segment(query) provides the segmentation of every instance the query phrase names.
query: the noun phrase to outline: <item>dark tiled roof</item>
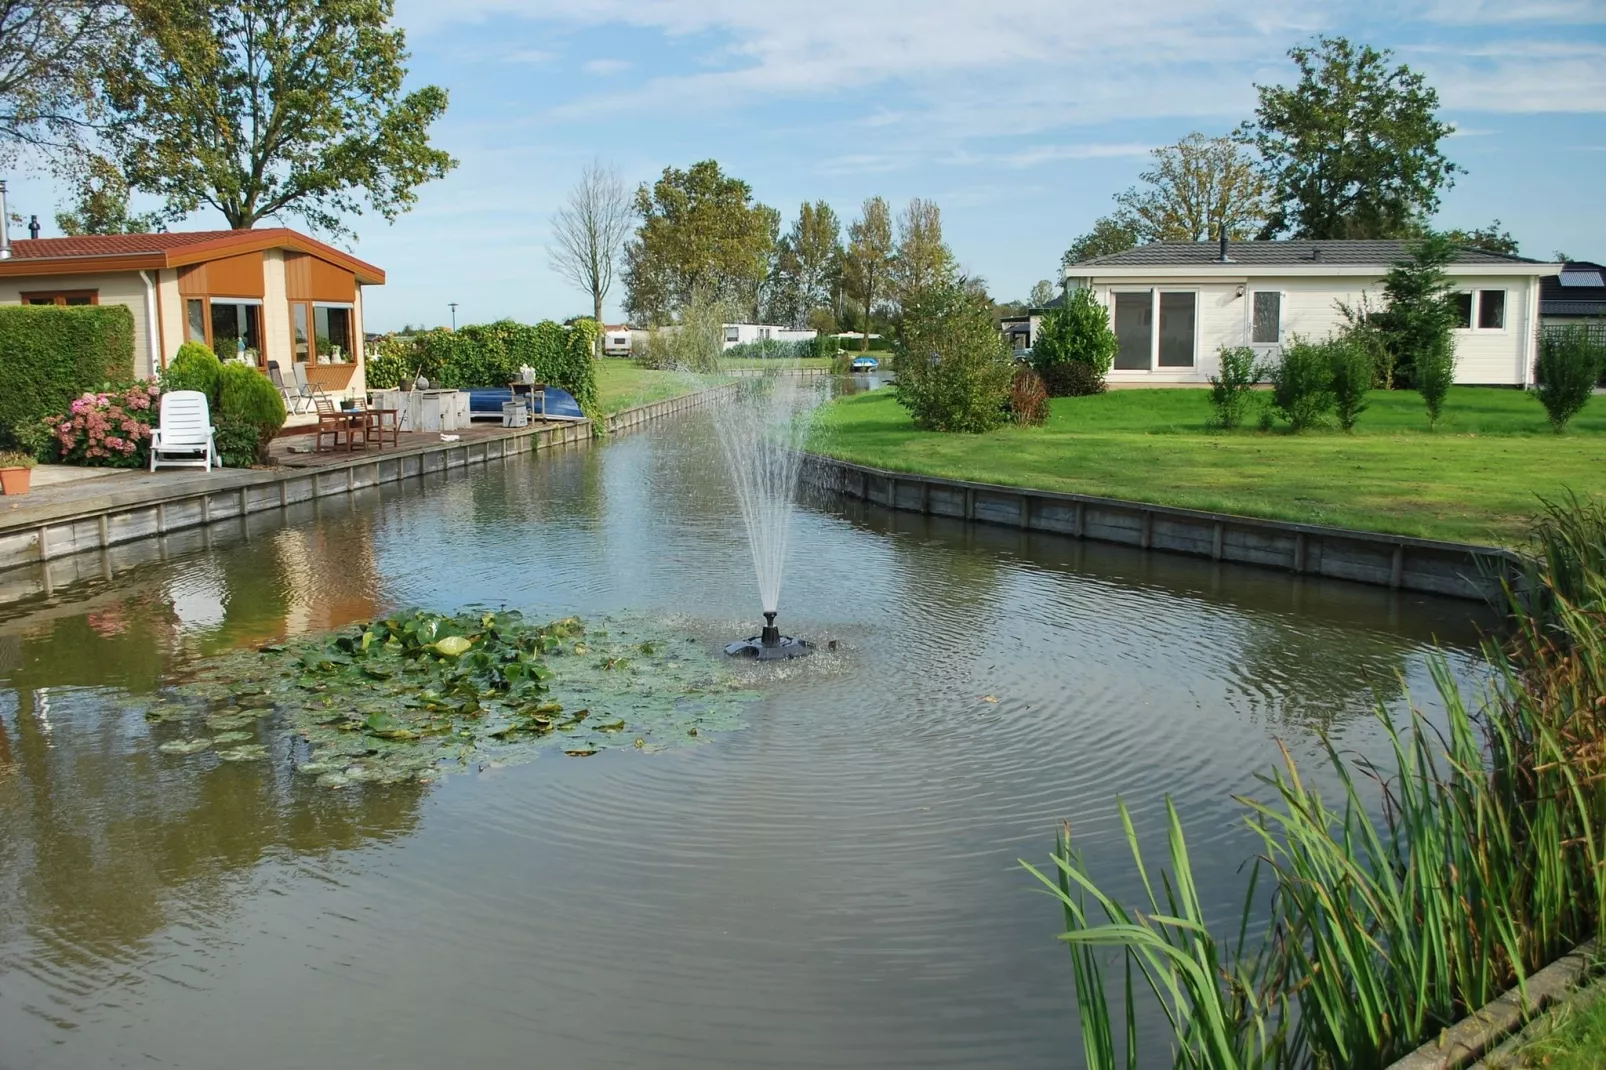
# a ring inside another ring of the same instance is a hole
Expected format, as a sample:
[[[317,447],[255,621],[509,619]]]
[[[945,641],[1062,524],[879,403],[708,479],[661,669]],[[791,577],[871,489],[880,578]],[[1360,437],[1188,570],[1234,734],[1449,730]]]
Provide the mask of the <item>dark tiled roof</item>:
[[[1559,276],[1550,276],[1541,280],[1540,309],[1542,315],[1567,316],[1606,316],[1606,286],[1563,286]],[[1565,265],[1564,273],[1579,272],[1599,272],[1603,270],[1600,265],[1584,262],[1575,262]]]
[[[1408,257],[1410,243],[1402,240],[1342,240],[1322,241],[1295,239],[1271,241],[1243,241],[1230,243],[1228,253],[1231,262],[1250,266],[1327,264],[1341,266],[1387,266]],[[1155,242],[1122,252],[1081,261],[1072,266],[1186,266],[1219,264],[1219,244],[1215,242]],[[1469,248],[1461,248],[1455,262],[1461,264],[1531,264],[1539,261]]]
[[[1061,295],[1054,298],[1041,306],[1035,306],[1028,309],[1028,313],[1036,314],[1062,307],[1066,301],[1063,292]]]

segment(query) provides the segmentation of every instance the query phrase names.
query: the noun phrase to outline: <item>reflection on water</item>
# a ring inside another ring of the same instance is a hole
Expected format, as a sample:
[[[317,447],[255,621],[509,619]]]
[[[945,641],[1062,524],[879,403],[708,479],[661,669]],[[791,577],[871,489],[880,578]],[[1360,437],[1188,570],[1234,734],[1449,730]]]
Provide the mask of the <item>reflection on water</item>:
[[[536,615],[645,612],[711,643],[750,632],[757,605],[745,546],[704,414],[605,446],[510,462],[323,507],[290,524],[0,610],[0,1067],[438,1065],[603,1067],[1060,1066],[1074,1045],[1068,959],[1052,939],[1060,916],[1014,865],[1046,854],[1056,822],[1068,818],[1096,868],[1125,873],[1114,795],[1128,798],[1144,835],[1159,830],[1163,792],[1180,800],[1208,902],[1229,912],[1252,844],[1228,798],[1275,758],[1278,737],[1309,758],[1323,729],[1360,754],[1381,752],[1371,704],[1431,695],[1425,660],[1436,637],[1460,675],[1476,673],[1469,605],[838,503],[814,503],[797,514],[783,610],[790,630],[844,647],[768,675],[747,729],[677,753],[548,760],[420,785],[324,791],[291,774],[290,740],[276,735],[270,762],[233,765],[157,754],[140,702],[205,654],[366,618],[390,605],[506,604]]]

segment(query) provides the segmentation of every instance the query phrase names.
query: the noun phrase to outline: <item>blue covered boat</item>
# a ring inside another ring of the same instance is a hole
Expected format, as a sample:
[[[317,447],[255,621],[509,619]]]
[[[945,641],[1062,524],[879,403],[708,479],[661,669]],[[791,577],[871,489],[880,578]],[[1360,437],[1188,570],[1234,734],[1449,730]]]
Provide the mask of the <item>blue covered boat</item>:
[[[569,392],[557,387],[548,385],[537,395],[533,418],[539,420],[586,420],[585,416],[576,400]],[[472,419],[501,419],[503,415],[503,405],[513,399],[513,392],[509,387],[474,388],[467,391],[470,398],[470,415]],[[523,389],[519,393],[520,399],[526,399],[529,395]]]
[[[861,356],[854,359],[851,364],[851,370],[854,372],[871,372],[877,370],[879,366],[879,359],[867,356]]]

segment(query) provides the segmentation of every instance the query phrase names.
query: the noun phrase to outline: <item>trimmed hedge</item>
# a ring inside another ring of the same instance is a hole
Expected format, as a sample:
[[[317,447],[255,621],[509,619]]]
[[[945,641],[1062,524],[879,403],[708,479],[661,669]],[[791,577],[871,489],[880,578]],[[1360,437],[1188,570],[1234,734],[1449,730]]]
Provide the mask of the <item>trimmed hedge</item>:
[[[108,384],[130,382],[134,376],[134,325],[131,310],[121,305],[96,306],[0,306],[0,442],[12,443],[15,428],[67,411],[73,400],[85,393],[97,391]]]
[[[442,328],[419,333],[408,341],[393,339],[386,344],[382,377],[421,374],[435,384],[448,389],[504,386],[517,379],[521,365],[534,369],[536,381],[560,387],[574,396],[583,411],[595,421],[598,417],[595,361],[592,355],[596,336],[595,324],[585,319],[568,328],[549,320],[531,326],[508,319],[489,324],[466,326],[456,331]]]

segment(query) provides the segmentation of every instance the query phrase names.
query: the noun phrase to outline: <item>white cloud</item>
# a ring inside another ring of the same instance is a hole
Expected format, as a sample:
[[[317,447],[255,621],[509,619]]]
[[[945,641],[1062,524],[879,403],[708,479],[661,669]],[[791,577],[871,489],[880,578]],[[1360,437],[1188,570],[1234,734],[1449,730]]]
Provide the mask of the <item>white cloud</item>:
[[[605,77],[621,73],[631,68],[632,64],[628,61],[615,58],[599,58],[590,60],[583,64],[582,68],[585,73],[601,77]]]

